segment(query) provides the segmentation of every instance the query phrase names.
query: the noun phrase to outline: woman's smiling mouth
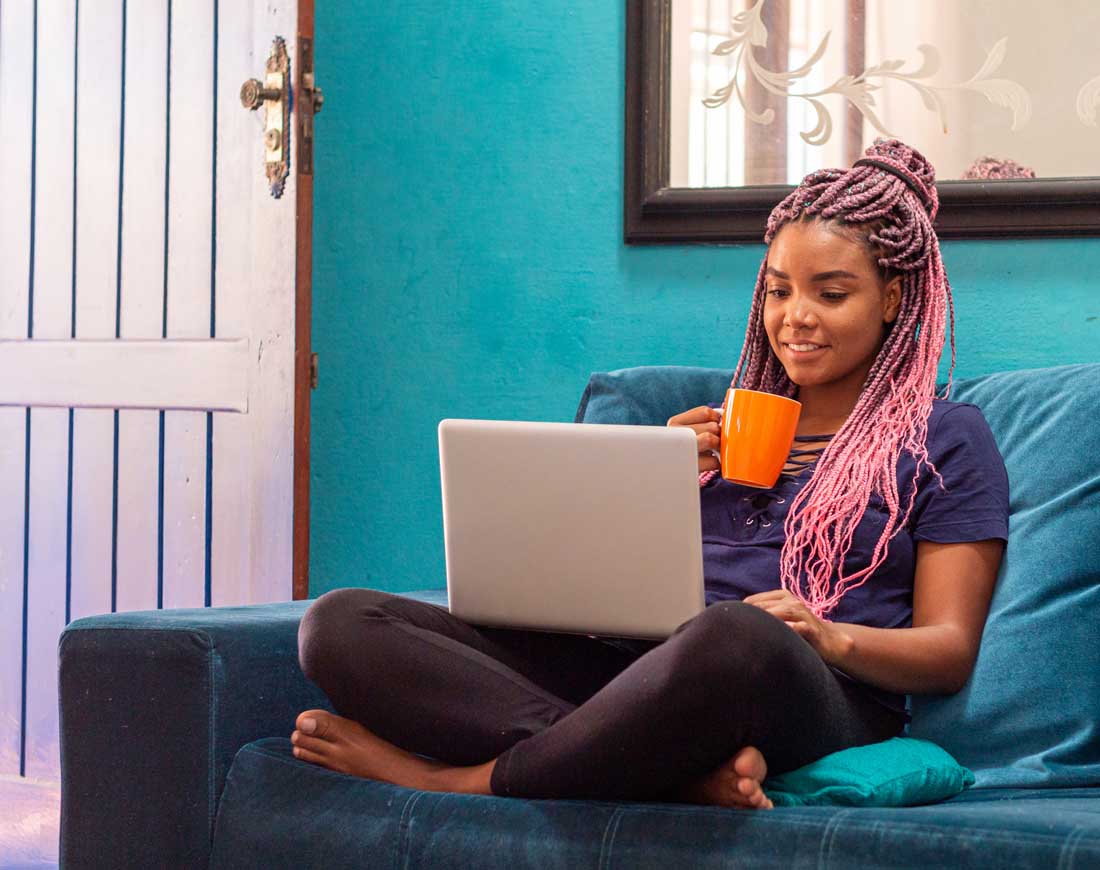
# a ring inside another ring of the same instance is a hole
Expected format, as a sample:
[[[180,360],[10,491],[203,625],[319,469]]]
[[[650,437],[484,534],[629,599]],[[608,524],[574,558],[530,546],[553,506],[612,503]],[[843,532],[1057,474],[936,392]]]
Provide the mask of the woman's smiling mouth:
[[[784,343],[784,347],[793,355],[797,357],[808,357],[813,356],[827,348],[828,346],[819,345],[810,343],[800,343],[798,344]]]

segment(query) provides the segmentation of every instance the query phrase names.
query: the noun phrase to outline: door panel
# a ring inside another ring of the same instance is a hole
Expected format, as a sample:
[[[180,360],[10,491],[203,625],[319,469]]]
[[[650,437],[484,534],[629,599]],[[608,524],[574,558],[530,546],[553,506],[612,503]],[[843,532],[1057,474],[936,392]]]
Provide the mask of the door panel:
[[[240,84],[262,74],[274,36],[284,36],[294,66],[298,4],[201,0],[83,0],[63,2],[0,3],[0,364],[20,376],[0,383],[0,644],[0,775],[58,778],[56,647],[59,634],[70,619],[115,610],[257,603],[292,598],[296,182],[292,171],[280,200],[271,196],[264,173],[263,112],[247,112],[238,101]]]
[[[166,225],[165,158],[167,151],[167,56],[168,39],[167,10],[165,2],[125,3],[125,90],[120,93],[124,150],[120,160],[123,177],[119,255],[118,333],[122,339],[161,339],[164,329],[165,229]],[[117,494],[113,500],[117,518],[116,564],[113,579],[116,611],[156,609],[162,601],[159,582],[160,476],[160,411],[123,409],[118,411]]]
[[[219,30],[218,74],[228,84],[218,90],[215,106],[220,120],[217,158],[216,223],[219,245],[215,275],[217,288],[250,288],[257,296],[265,291],[251,282],[256,255],[251,247],[254,234],[253,219],[264,220],[251,211],[243,215],[238,203],[259,201],[266,207],[263,175],[259,170],[262,129],[262,110],[247,113],[239,103],[238,86],[249,78],[261,78],[266,46],[257,51],[250,26],[236,19]],[[256,511],[252,463],[261,446],[252,442],[255,420],[245,415],[218,414],[215,418],[212,436],[212,475],[216,494],[212,507],[211,540],[212,574],[219,579],[212,589],[212,605],[264,598],[251,592],[253,570],[253,521],[248,520],[249,536],[241,540],[234,517],[252,517]],[[221,335],[242,335],[251,327],[261,327],[252,318],[261,316],[253,298],[241,292],[218,292],[215,299],[216,329]],[[253,351],[257,367],[264,362],[259,345]]]
[[[0,338],[23,339],[28,333],[28,315],[31,187],[32,124],[33,96],[32,90],[34,49],[34,15],[30,3],[0,3],[0,191],[4,192],[0,200]],[[20,407],[0,407],[0,636],[3,647],[0,651],[0,775],[20,775],[23,698],[24,539],[25,535],[26,432],[30,411]]]
[[[25,666],[24,770],[19,772],[31,778],[58,779],[57,682],[57,639],[64,626],[67,595],[68,532],[67,528],[69,413],[67,409],[31,408],[29,471],[30,483],[26,519],[28,526]]]
[[[213,418],[213,503],[211,554],[214,576],[213,605],[292,599],[295,340],[295,204],[298,180],[291,170],[280,199],[272,198],[263,170],[263,110],[248,112],[239,104],[239,86],[249,78],[262,78],[274,35],[283,36],[290,54],[292,79],[295,71],[298,4],[270,4],[256,2],[254,15],[246,8],[223,13],[218,38],[218,124],[216,214],[218,245],[216,272],[216,319],[218,336],[250,335],[252,354],[249,367],[250,401],[248,415],[218,414]],[[292,133],[291,158],[299,147]],[[250,518],[240,532],[238,516]]]
[[[169,47],[169,121],[167,282],[165,292],[167,338],[206,338],[212,336],[211,313],[213,286],[213,231],[211,195],[213,181],[214,115],[212,103],[214,68],[214,17],[207,3],[173,3]],[[207,413],[168,410],[163,414],[163,603],[165,607],[200,607],[207,603],[206,543],[207,461]]]
[[[116,332],[117,269],[118,211],[122,57],[121,9],[111,0],[84,0],[79,4],[76,51],[76,161],[74,170],[76,214],[74,243],[75,293],[74,335],[83,339],[114,339]],[[112,610],[113,524],[114,439],[115,419],[114,410],[75,408],[72,412],[71,457],[71,565],[80,566],[77,583],[68,578],[69,602],[65,621]]]
[[[72,336],[74,205],[74,145],[75,5],[72,1],[38,4],[35,90],[33,236],[31,243],[31,273],[32,339],[64,339]],[[30,427],[30,496],[25,515],[28,524],[25,739],[25,775],[47,779],[57,778],[57,638],[65,623],[68,583],[69,410],[32,407]]]

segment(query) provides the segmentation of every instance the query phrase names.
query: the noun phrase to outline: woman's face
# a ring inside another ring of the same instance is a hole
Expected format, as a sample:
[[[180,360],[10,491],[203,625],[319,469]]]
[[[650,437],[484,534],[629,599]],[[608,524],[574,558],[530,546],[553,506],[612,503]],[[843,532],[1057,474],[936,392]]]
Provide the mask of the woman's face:
[[[801,387],[848,384],[858,393],[885,339],[884,325],[896,319],[901,298],[901,277],[884,283],[864,246],[816,220],[786,224],[774,237],[767,256],[763,318],[771,348],[783,365],[790,379]],[[814,344],[820,348],[802,353],[790,345]]]

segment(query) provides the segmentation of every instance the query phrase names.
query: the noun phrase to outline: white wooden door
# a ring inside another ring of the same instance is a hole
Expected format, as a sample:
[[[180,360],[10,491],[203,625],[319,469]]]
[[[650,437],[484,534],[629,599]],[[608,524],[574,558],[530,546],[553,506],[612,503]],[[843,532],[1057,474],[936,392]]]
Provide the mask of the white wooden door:
[[[71,619],[110,611],[226,605],[291,600],[294,447],[295,173],[290,172],[282,198],[272,198],[264,173],[263,113],[244,110],[237,95],[246,78],[261,78],[274,36],[284,37],[294,63],[297,3],[259,0],[3,0],[0,4],[0,779],[58,780],[57,653],[58,635]]]

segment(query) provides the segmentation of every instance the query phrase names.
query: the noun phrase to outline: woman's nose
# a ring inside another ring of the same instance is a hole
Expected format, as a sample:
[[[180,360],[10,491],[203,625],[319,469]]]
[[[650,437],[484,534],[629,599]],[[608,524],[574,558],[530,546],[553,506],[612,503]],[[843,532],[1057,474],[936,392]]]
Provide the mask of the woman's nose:
[[[784,321],[785,325],[792,329],[801,326],[813,326],[815,321],[815,315],[810,305],[808,305],[804,299],[799,298],[788,300],[788,304],[784,313]]]

